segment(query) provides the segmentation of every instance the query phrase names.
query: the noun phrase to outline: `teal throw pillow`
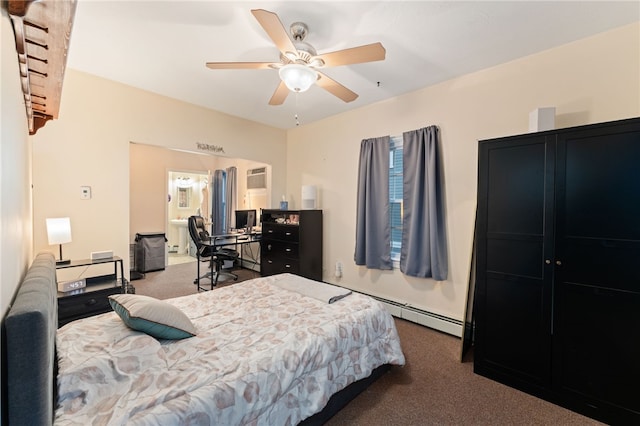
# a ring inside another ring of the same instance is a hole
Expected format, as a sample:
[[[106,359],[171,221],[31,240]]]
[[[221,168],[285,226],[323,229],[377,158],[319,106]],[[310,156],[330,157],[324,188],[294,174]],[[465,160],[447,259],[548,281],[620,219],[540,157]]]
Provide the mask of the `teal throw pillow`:
[[[117,313],[126,325],[135,330],[140,331],[159,339],[169,339],[176,340],[191,337],[196,335],[196,328],[187,316],[178,308],[166,302],[147,296],[131,294],[119,294],[109,296],[109,302],[114,311]]]

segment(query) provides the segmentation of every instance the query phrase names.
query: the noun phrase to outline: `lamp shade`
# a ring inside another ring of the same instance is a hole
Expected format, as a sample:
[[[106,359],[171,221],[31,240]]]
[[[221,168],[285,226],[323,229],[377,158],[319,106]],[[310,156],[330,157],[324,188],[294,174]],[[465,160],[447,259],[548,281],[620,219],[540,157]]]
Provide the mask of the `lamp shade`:
[[[70,222],[70,218],[66,217],[62,218],[47,218],[46,222],[48,241],[50,245],[68,243],[72,241],[71,229]]]
[[[280,78],[291,91],[298,92],[303,92],[309,89],[317,80],[317,72],[309,67],[299,64],[288,64],[279,69],[279,74]]]

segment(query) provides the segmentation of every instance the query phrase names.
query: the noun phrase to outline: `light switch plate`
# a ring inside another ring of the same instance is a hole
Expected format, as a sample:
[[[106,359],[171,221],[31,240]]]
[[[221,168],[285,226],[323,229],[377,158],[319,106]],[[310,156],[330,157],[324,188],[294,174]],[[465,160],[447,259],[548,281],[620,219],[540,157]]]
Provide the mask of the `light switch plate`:
[[[91,187],[89,186],[81,186],[81,199],[91,199]]]

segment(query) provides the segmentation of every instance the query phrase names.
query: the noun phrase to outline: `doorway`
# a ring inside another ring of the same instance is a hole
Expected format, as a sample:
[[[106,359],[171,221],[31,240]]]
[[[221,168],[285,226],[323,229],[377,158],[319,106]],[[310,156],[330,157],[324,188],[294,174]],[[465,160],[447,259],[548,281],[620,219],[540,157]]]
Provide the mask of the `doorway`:
[[[190,261],[183,252],[176,256],[179,245],[179,231],[177,225],[170,224],[172,219],[184,220],[184,231],[187,236],[186,219],[199,211],[203,216],[212,215],[211,206],[208,213],[202,210],[202,178],[212,176],[208,181],[209,197],[209,207],[213,196],[212,183],[215,170],[225,170],[231,167],[237,167],[237,209],[256,208],[268,208],[271,197],[271,165],[254,161],[185,151],[131,142],[130,147],[130,189],[129,193],[130,213],[130,222],[129,231],[132,244],[135,240],[136,233],[143,232],[165,233],[167,237],[167,252],[174,252],[167,256],[167,262]],[[251,178],[260,169],[264,176],[261,185],[256,185]],[[176,177],[192,178],[190,184],[188,180],[182,179],[180,184],[184,189],[177,191]],[[169,172],[176,172],[172,184],[169,179]]]
[[[168,170],[167,175],[168,187],[167,222],[168,265],[172,265],[196,261],[194,250],[187,227],[189,217],[195,215],[209,217],[209,194],[210,172],[187,172],[175,170]]]

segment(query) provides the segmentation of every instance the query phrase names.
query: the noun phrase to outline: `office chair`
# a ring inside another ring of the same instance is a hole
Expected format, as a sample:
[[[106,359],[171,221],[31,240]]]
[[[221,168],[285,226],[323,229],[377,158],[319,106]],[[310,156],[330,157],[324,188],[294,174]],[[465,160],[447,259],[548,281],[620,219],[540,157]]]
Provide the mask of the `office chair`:
[[[191,216],[188,220],[188,227],[191,238],[196,246],[197,268],[197,276],[194,282],[198,287],[198,291],[205,289],[200,286],[200,280],[208,277],[211,281],[211,289],[216,286],[221,276],[229,276],[235,280],[239,279],[237,275],[230,272],[223,271],[222,269],[225,261],[236,261],[239,255],[235,250],[217,248],[212,242],[210,236],[205,227],[203,218],[199,216]],[[215,270],[210,271],[203,275],[200,275],[200,262],[209,261],[209,268],[213,270],[212,266],[215,265]]]

